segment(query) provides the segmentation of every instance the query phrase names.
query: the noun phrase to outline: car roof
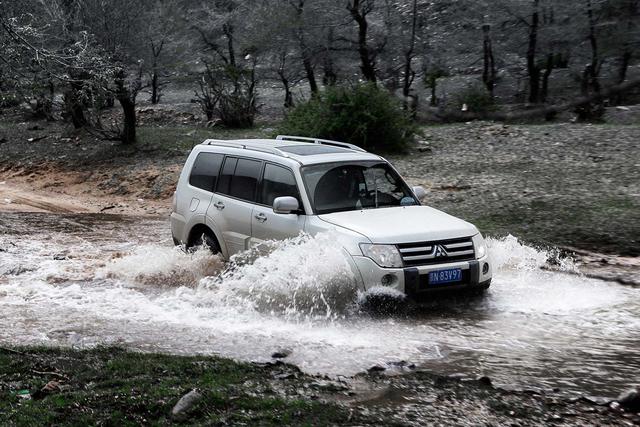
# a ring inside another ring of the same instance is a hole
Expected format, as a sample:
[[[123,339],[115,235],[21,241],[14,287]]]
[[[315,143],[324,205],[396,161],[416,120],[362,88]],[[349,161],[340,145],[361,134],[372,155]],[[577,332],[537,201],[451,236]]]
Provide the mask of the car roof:
[[[221,147],[252,151],[254,155],[260,152],[260,157],[267,158],[269,155],[293,160],[301,165],[347,161],[378,160],[384,160],[379,156],[365,151],[357,147],[334,141],[309,139],[309,141],[277,139],[252,139],[218,140],[209,139],[203,142],[201,146]],[[315,143],[311,141],[320,141]]]

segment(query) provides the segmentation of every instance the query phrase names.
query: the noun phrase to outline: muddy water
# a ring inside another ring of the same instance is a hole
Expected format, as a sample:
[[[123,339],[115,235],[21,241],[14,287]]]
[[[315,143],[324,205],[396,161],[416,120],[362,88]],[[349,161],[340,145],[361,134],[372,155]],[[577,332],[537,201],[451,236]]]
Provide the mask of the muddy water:
[[[82,348],[101,343],[122,345],[143,350],[190,354],[218,354],[245,360],[266,361],[275,350],[291,349],[289,360],[308,372],[350,376],[375,364],[390,365],[402,360],[436,372],[491,376],[497,384],[516,387],[559,388],[567,392],[606,396],[616,395],[620,389],[640,381],[640,289],[580,277],[570,262],[562,260],[559,272],[542,270],[551,254],[522,245],[514,238],[489,241],[496,272],[490,293],[480,299],[439,301],[423,307],[419,314],[379,318],[360,312],[356,303],[359,298],[347,265],[339,254],[332,236],[301,238],[273,246],[268,256],[242,255],[230,268],[203,251],[189,256],[171,246],[166,220],[101,215],[0,214],[0,344],[59,344]]]

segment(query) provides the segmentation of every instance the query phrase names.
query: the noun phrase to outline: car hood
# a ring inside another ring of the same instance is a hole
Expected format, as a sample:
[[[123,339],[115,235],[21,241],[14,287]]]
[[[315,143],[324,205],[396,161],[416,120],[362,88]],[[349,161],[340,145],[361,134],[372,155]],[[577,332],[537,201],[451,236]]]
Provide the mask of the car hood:
[[[473,236],[478,233],[476,227],[467,222],[438,210],[424,206],[408,206],[341,212],[319,215],[320,219],[336,226],[345,228],[363,235],[375,243],[387,243],[392,244],[441,240]]]

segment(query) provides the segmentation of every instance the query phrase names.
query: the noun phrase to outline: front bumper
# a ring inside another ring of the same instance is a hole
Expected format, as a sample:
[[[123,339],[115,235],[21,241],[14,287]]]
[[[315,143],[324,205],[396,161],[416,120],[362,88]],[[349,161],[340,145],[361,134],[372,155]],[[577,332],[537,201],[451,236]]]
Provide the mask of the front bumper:
[[[363,289],[367,289],[376,286],[386,286],[402,292],[410,296],[417,296],[436,292],[451,291],[479,288],[485,288],[490,284],[492,277],[492,267],[487,255],[476,260],[403,268],[381,268],[370,258],[362,256],[356,256],[352,257],[361,276]],[[429,272],[450,268],[461,268],[464,277],[460,283],[447,284],[435,286],[430,286],[427,279]],[[487,270],[483,271],[486,264]]]

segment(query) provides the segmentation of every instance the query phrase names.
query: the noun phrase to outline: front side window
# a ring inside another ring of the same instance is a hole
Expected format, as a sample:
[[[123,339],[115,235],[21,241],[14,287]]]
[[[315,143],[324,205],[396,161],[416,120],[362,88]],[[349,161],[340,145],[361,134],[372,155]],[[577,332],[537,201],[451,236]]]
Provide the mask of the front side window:
[[[260,203],[265,205],[272,206],[274,201],[278,197],[288,196],[295,197],[300,203],[300,198],[295,179],[292,171],[283,167],[271,164],[266,164],[264,172],[260,194]]]
[[[220,168],[224,159],[224,155],[211,153],[199,153],[192,168],[189,180],[190,185],[210,192],[214,191]]]
[[[330,163],[302,167],[302,175],[316,214],[366,209],[372,209],[397,206],[410,206],[419,204],[407,185],[387,162],[368,162]]]
[[[262,162],[248,159],[240,159],[228,157],[224,165],[217,191],[219,193],[228,195],[243,200],[252,202],[255,201],[257,183],[261,172]]]

